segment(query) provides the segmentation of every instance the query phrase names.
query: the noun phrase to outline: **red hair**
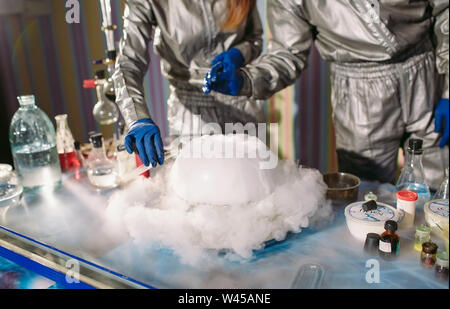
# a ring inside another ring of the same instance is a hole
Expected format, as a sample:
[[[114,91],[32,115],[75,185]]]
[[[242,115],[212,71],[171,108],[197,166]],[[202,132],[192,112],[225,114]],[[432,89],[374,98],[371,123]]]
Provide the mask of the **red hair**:
[[[227,0],[227,9],[228,13],[227,17],[225,21],[221,27],[224,30],[233,30],[237,28],[247,17],[250,11],[255,4],[256,0]]]

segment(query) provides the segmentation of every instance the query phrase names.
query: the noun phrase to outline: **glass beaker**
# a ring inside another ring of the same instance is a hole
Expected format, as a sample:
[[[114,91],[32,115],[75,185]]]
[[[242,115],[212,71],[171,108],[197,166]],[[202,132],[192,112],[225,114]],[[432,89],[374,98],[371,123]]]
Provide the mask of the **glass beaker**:
[[[89,181],[95,186],[99,188],[114,188],[118,186],[120,182],[120,179],[116,164],[112,161],[107,158],[105,150],[103,143],[103,138],[102,134],[98,133],[91,136],[90,138],[93,148],[89,155],[87,163],[88,167],[87,172]]]
[[[48,117],[40,108],[35,105],[35,97],[31,95],[17,97],[20,105],[11,121],[9,133],[10,144],[13,156],[14,165],[21,183],[26,190],[36,190],[43,187],[50,188],[54,188],[60,185],[61,181],[61,170],[59,162],[56,141],[56,135],[53,125]]]

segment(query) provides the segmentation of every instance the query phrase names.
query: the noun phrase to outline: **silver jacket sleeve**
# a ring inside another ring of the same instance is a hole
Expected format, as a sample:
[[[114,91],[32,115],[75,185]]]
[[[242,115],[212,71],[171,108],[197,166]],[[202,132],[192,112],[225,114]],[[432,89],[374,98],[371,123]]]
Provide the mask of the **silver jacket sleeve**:
[[[267,13],[267,18],[270,22],[270,29],[273,36],[268,46],[268,53],[260,57],[255,65],[248,65],[242,69],[246,76],[242,94],[247,95],[251,94],[254,99],[268,99],[275,93],[280,90],[295,82],[306,65],[308,54],[313,42],[312,26],[303,18],[302,13],[298,6],[292,6],[290,1],[273,0],[268,2]]]
[[[436,63],[439,74],[446,74],[444,91],[442,97],[445,98],[449,98],[449,0],[432,0],[431,4],[433,8],[433,16],[435,16],[434,33],[437,46],[436,47]]]
[[[247,65],[259,56],[262,50],[262,35],[263,31],[258,11],[256,5],[252,10],[246,20],[233,31],[223,31],[221,27],[226,16],[227,0],[127,0],[125,8],[123,37],[120,44],[120,50],[113,79],[115,83],[117,103],[125,120],[128,125],[137,120],[150,117],[144,98],[143,78],[147,70],[149,62],[149,50],[152,41],[155,54],[160,57],[162,73],[172,86],[183,89],[193,89],[200,94],[205,74],[209,71],[211,62],[217,55],[231,48],[238,48],[243,54]]]
[[[151,7],[149,1],[128,0],[125,7],[124,16],[124,25],[123,36],[120,43],[120,52],[116,62],[116,68],[113,77],[116,94],[116,102],[128,126],[135,121],[145,118],[151,118],[145,102],[143,86],[143,79],[149,63],[149,44],[152,38],[154,23]]]
[[[249,14],[245,30],[245,40],[233,47],[239,49],[242,53],[245,60],[245,64],[248,64],[255,59],[261,54],[262,50],[263,41],[262,40],[263,30],[260,19],[258,11],[256,5],[253,9]]]

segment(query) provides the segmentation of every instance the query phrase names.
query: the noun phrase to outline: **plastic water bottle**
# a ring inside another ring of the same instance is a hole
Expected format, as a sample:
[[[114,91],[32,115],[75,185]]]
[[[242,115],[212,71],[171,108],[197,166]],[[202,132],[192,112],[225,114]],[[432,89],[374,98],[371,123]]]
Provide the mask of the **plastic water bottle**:
[[[38,190],[44,187],[49,189],[53,189],[61,184],[61,172],[56,143],[56,139],[55,130],[50,120],[47,116],[40,108],[35,105],[35,97],[31,95],[17,97],[20,105],[20,106],[12,118],[10,126],[9,137],[15,168],[18,174],[20,180],[25,190]]]
[[[402,170],[399,178],[396,185],[398,191],[405,190],[412,191],[418,194],[418,198],[417,203],[418,206],[423,206],[431,197],[429,188],[425,181],[422,160],[423,149],[422,148],[423,141],[420,139],[409,139],[409,146],[407,150],[405,164]]]

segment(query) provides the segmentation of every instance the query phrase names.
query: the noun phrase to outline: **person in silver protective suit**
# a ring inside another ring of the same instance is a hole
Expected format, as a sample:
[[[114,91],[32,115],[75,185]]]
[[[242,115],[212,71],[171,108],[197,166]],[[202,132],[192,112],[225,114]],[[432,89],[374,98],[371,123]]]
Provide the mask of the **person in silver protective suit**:
[[[170,87],[170,97],[168,101],[168,121],[171,136],[195,134],[197,122],[201,116],[201,124],[218,123],[224,131],[224,123],[252,123],[265,122],[263,105],[245,96],[232,97],[215,92],[205,95],[202,91],[204,77],[219,54],[221,60],[227,59],[229,65],[238,67],[248,64],[259,56],[262,50],[262,27],[255,0],[127,0],[124,13],[124,24],[123,37],[120,43],[120,51],[116,64],[116,68],[113,78],[116,90],[116,102],[129,128],[129,132],[125,139],[125,146],[129,154],[136,150],[145,165],[163,164],[164,156],[160,132],[156,124],[152,121],[144,99],[143,79],[149,63],[149,44],[152,39],[155,52],[160,56],[162,73],[168,79]]]
[[[438,188],[448,161],[449,103],[449,0],[390,1],[386,0],[340,0],[326,1],[304,0],[268,0],[267,12],[269,25],[274,38],[269,42],[268,52],[254,63],[226,75],[211,69],[206,78],[209,87],[224,93],[217,85],[236,78],[243,78],[243,85],[237,93],[256,99],[266,99],[283,88],[294,83],[306,66],[309,50],[314,42],[323,59],[331,62],[332,104],[337,146],[338,161],[340,170],[358,175],[365,179],[387,182],[394,182],[396,176],[398,148],[406,144],[409,138],[423,138],[425,178],[432,190]]]

